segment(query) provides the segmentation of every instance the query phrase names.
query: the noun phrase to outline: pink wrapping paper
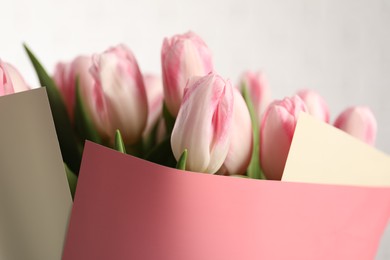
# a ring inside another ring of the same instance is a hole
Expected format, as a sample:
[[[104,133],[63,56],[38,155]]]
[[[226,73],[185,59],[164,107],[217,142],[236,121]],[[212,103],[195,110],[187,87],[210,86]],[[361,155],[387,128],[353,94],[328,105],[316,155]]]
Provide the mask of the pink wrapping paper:
[[[178,260],[295,259],[374,259],[381,235],[390,216],[390,188],[369,188],[253,180],[179,171],[154,164],[87,142],[85,148],[80,176],[63,257],[64,260],[99,259]]]

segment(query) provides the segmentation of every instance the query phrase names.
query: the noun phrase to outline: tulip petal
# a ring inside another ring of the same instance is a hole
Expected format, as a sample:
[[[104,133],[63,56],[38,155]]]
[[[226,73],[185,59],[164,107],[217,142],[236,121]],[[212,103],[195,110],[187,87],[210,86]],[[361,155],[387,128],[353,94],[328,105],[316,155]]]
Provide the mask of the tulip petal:
[[[6,95],[14,93],[14,90],[12,82],[9,74],[6,68],[4,63],[0,61],[0,96]]]
[[[137,143],[140,139],[145,128],[148,114],[147,98],[143,79],[137,63],[134,56],[130,50],[122,44],[110,49],[94,58],[94,65],[91,71],[95,80],[95,85],[94,94],[95,98],[94,107],[97,110],[91,110],[95,114],[96,122],[100,126],[100,130],[104,133],[113,141],[113,134],[117,128],[121,131],[124,142],[130,145]]]
[[[377,123],[374,115],[371,110],[367,107],[361,106],[356,106],[348,108],[341,113],[335,121],[334,126],[365,142],[370,145],[374,145],[377,131]]]
[[[192,171],[214,173],[220,168],[227,155],[230,142],[230,138],[231,120],[233,112],[233,100],[232,87],[229,81],[225,82],[222,78],[211,72],[209,75],[199,78],[192,79],[188,81],[182,104],[172,132],[171,141],[172,148],[175,158],[179,158],[186,147],[188,150],[187,169]]]
[[[164,88],[164,96],[165,102],[171,114],[175,117],[177,116],[182,100],[184,93],[184,89],[189,78],[196,76],[203,76],[212,71],[213,67],[211,56],[211,53],[207,46],[199,36],[192,32],[183,34],[164,39],[161,53],[163,82]]]
[[[23,91],[29,90],[30,88],[27,84],[22,76],[15,67],[8,63],[4,63],[4,66],[8,73],[12,81],[12,83],[13,91],[16,93]]]
[[[330,119],[329,111],[328,107],[325,101],[319,94],[312,90],[310,90],[304,89],[297,92],[297,94],[305,103],[307,107],[309,114],[327,123],[329,123],[329,117]]]
[[[243,88],[246,88],[248,92],[252,102],[253,107],[257,117],[258,124],[260,124],[264,112],[270,103],[271,101],[271,94],[270,89],[265,76],[263,72],[259,71],[257,72],[247,71],[242,74],[239,87],[243,93]]]
[[[269,106],[264,115],[261,126],[260,137],[260,156],[261,166],[267,178],[267,179],[280,180],[282,176],[288,153],[290,148],[298,117],[301,111],[306,112],[307,108],[302,99],[297,96],[290,98],[286,98],[280,101],[275,101]]]

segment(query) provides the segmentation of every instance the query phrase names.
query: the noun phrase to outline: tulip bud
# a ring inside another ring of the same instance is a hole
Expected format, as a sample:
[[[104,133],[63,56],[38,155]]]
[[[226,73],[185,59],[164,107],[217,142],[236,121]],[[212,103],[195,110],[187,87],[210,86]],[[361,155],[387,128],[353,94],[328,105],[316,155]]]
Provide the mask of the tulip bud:
[[[253,139],[252,128],[252,124],[248,108],[244,99],[238,89],[234,88],[233,90],[234,100],[234,105],[233,118],[231,129],[232,127],[231,139],[228,153],[224,163],[219,173],[227,175],[230,174],[244,174],[249,165],[252,153],[252,145]]]
[[[271,100],[270,90],[267,82],[263,73],[261,72],[254,72],[246,71],[241,77],[239,88],[241,89],[244,87],[246,87],[250,96],[257,116],[257,120],[260,125],[261,119],[264,112],[269,104]]]
[[[164,96],[166,105],[170,113],[175,117],[178,113],[182,101],[184,88],[189,78],[193,76],[204,76],[213,70],[213,65],[210,50],[201,38],[192,32],[180,35],[176,35],[171,38],[165,38],[163,44],[161,53],[163,82],[164,88]]]
[[[316,92],[312,90],[302,90],[297,93],[297,94],[304,102],[306,105],[309,114],[327,123],[329,123],[329,110],[327,105],[324,99]]]
[[[261,127],[260,136],[260,161],[264,173],[268,179],[279,180],[281,179],[295,129],[299,114],[301,111],[306,112],[307,110],[305,103],[297,96],[290,98],[286,98],[280,101],[275,101],[269,105],[264,115]]]
[[[87,56],[79,56],[71,62],[67,63],[62,62],[57,64],[55,70],[53,77],[59,89],[62,94],[70,118],[73,122],[75,102],[75,93],[76,79],[78,76],[79,80],[80,92],[82,97],[91,93],[94,87],[94,80],[90,72],[90,68],[92,67],[92,58]]]
[[[375,117],[372,112],[368,107],[356,106],[358,107],[351,107],[345,110],[339,115],[334,124],[334,126],[344,131],[357,138],[370,145],[374,145],[376,136],[377,128],[377,123]]]
[[[16,68],[11,65],[11,64],[3,62],[0,59],[0,96],[6,95],[23,91],[30,89],[30,87],[28,86],[23,78]]]
[[[145,88],[141,73],[135,58],[131,51],[125,45],[120,45],[109,49],[103,53],[94,57],[93,64],[91,71],[95,84],[92,92],[87,95],[91,100],[87,103],[89,107],[89,111],[97,128],[102,136],[110,138],[112,141],[116,129],[120,130],[125,144],[134,144],[139,140],[146,125],[148,109]]]
[[[199,172],[214,173],[219,169],[225,160],[229,149],[231,134],[231,128],[234,102],[233,91],[230,81],[226,81],[214,73],[211,73],[203,77],[195,77],[190,79],[185,90],[182,104],[173,129],[171,139],[171,146],[174,155],[177,161],[186,148],[188,153],[186,169]]]
[[[144,131],[144,136],[148,136],[156,124],[162,113],[163,97],[163,88],[162,81],[161,77],[154,75],[148,74],[143,76],[146,91],[148,106],[148,117],[146,127]]]

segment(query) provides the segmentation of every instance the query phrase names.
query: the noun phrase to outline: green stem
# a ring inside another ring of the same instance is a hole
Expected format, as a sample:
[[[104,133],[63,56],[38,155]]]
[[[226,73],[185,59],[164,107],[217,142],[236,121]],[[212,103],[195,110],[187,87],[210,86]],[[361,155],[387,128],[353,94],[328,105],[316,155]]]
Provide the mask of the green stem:
[[[250,163],[247,172],[248,177],[255,179],[266,179],[264,174],[261,169],[259,156],[260,154],[259,125],[257,119],[257,115],[247,89],[245,85],[242,88],[242,94],[249,110],[252,124],[253,142],[253,149]]]

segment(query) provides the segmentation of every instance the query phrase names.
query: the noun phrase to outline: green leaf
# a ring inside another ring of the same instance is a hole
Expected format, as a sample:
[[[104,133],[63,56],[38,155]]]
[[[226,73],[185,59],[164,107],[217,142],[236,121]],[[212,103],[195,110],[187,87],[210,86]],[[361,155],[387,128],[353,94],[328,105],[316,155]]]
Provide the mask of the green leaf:
[[[78,178],[77,178],[76,174],[71,171],[66,164],[65,162],[64,164],[66,173],[69,186],[73,201],[74,199],[75,193],[77,185]]]
[[[117,128],[115,135],[115,149],[120,152],[126,154],[126,150],[121,134],[119,130]]]
[[[250,163],[247,172],[248,177],[255,179],[265,179],[265,176],[261,169],[259,157],[259,153],[260,153],[259,149],[260,145],[259,130],[259,125],[257,119],[257,117],[253,104],[246,86],[244,85],[242,88],[242,94],[249,110],[252,124],[253,136],[253,149]]]
[[[186,165],[188,153],[187,149],[185,149],[179,159],[177,163],[176,168],[182,170],[186,170]]]
[[[80,91],[79,77],[77,77],[76,80],[75,84],[76,88],[76,94],[75,111],[74,109],[75,117],[75,123],[76,131],[78,132],[83,144],[86,139],[100,144],[102,141],[99,134],[95,128],[93,124],[91,119],[88,114],[81,96]]]
[[[67,113],[67,111],[63,101],[63,99],[54,81],[48,74],[44,68],[35,56],[26,45],[24,45],[25,51],[26,51],[35,70],[39,79],[41,86],[45,86],[46,88],[55,126],[63,158],[71,170],[78,173],[79,169],[81,160],[81,150],[77,143],[76,139],[73,132],[71,123]]]
[[[166,130],[166,136],[170,136],[173,129],[175,123],[175,119],[170,113],[164,101],[163,106],[163,117],[165,122]]]

